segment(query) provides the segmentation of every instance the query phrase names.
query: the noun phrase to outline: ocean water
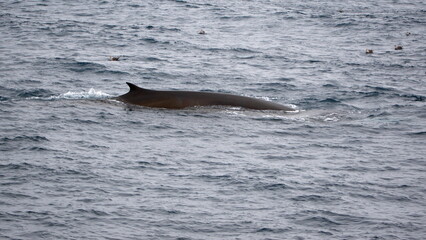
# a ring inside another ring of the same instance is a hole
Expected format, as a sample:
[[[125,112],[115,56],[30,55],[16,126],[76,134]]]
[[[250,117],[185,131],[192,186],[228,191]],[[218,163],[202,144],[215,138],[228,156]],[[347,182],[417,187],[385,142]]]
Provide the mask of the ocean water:
[[[80,1],[5,1],[0,4],[0,239],[425,239],[426,233],[426,3],[420,0],[336,1],[269,0],[263,1],[184,0],[176,1]],[[259,111],[226,107],[198,107],[181,110],[152,109],[126,105],[110,99],[129,91],[125,81],[150,89],[224,92],[260,98],[295,107],[297,112]],[[109,56],[120,57],[119,61],[109,61]],[[403,50],[395,50],[394,45],[401,45]],[[366,49],[372,49],[374,54],[365,54]],[[202,28],[207,34],[197,34]]]

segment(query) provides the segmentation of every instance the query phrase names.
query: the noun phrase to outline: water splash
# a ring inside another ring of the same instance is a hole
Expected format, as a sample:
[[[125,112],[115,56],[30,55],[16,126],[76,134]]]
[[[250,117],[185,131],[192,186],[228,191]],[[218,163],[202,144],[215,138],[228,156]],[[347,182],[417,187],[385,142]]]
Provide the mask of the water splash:
[[[101,91],[102,90],[96,90],[93,88],[92,88],[88,90],[90,91],[85,91],[77,92],[69,91],[65,93],[55,97],[53,98],[62,99],[102,99],[106,98],[111,97],[111,95]]]
[[[79,92],[69,91],[65,93],[58,95],[54,95],[46,97],[35,96],[31,97],[27,97],[26,99],[43,100],[48,100],[69,99],[97,99],[103,99],[108,98],[113,96],[100,90],[96,90],[93,88],[91,88],[87,91],[81,91]]]

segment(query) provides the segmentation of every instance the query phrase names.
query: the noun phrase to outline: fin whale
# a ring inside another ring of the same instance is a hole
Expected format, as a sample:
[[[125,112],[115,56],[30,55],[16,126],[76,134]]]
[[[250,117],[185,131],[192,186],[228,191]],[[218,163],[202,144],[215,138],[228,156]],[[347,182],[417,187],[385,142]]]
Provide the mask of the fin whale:
[[[264,100],[248,97],[222,93],[203,92],[191,91],[160,91],[141,88],[131,83],[126,82],[130,89],[128,93],[122,95],[115,98],[117,100],[125,103],[137,105],[154,108],[181,109],[189,107],[200,106],[214,106],[218,105],[223,106],[229,106],[240,107],[259,110],[272,110],[295,111],[292,108],[276,103]]]

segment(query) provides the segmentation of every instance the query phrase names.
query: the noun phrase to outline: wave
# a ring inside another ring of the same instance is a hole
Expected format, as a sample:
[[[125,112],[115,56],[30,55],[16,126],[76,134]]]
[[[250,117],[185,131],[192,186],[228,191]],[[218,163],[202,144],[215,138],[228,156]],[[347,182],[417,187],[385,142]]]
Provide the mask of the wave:
[[[99,71],[104,70],[107,68],[103,65],[98,63],[82,61],[74,61],[72,62],[68,62],[64,63],[64,66],[68,69],[74,72],[80,72],[78,73],[89,71]]]
[[[36,135],[34,136],[21,135],[23,136],[18,136],[11,138],[6,137],[0,138],[0,142],[9,142],[24,141],[37,142],[46,141],[50,141],[45,137]]]
[[[422,131],[418,132],[413,132],[407,133],[407,135],[415,137],[421,137],[426,136],[426,131]]]
[[[48,90],[44,89],[35,89],[31,90],[22,90],[18,92],[17,96],[20,98],[41,98],[49,96],[53,95],[52,94],[52,92]]]
[[[202,51],[217,52],[221,52],[240,53],[245,53],[250,54],[248,53],[255,54],[259,53],[261,52],[252,49],[241,47],[231,47],[227,48],[211,47],[200,47],[194,46],[194,48],[195,48]]]

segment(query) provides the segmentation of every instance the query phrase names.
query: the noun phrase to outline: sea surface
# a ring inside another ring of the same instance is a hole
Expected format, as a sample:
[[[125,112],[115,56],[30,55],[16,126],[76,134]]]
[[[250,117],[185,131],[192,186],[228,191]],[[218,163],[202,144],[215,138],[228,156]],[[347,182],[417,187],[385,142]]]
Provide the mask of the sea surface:
[[[204,1],[200,0],[50,1],[3,0],[0,6],[0,239],[299,239],[426,239],[426,3],[422,0],[319,0],[315,1],[291,0]],[[127,105],[110,99],[129,91],[126,81],[148,89],[220,92],[259,98],[294,107],[294,112],[260,111],[231,107],[197,107],[180,110],[153,109]],[[109,61],[109,57],[119,57],[119,61]],[[373,54],[366,54],[366,49],[373,49]]]

